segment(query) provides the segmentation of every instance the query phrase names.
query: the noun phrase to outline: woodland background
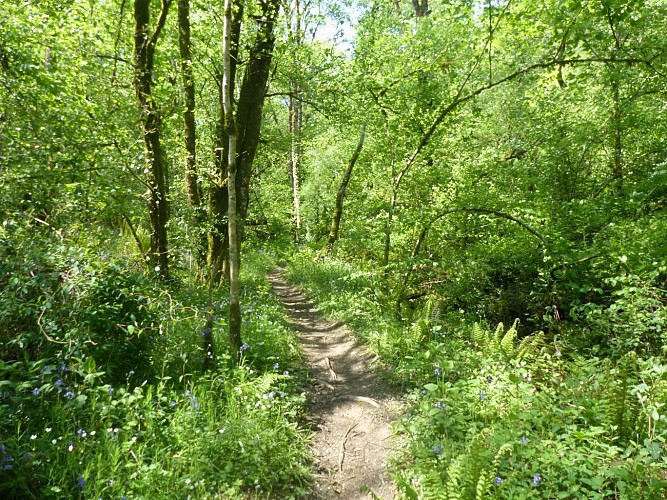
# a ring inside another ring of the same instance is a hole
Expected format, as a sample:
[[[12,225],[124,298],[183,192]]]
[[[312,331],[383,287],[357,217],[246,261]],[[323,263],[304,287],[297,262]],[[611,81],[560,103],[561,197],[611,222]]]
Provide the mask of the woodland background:
[[[279,264],[328,314],[351,324],[406,394],[406,413],[395,426],[402,438],[391,468],[402,495],[409,498],[661,498],[667,486],[667,310],[667,69],[665,0],[393,0],[336,2],[263,0],[212,2],[202,0],[6,1],[0,11],[0,492],[14,498],[158,498],[161,491],[203,498],[308,496],[312,479],[302,387],[307,377],[294,336],[264,277]]]

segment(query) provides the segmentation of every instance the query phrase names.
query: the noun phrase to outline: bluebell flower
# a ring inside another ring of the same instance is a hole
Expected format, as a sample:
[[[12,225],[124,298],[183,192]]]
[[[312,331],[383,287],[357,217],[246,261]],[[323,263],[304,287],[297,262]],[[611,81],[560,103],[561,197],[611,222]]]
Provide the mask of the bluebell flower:
[[[64,381],[63,383],[62,379],[57,379],[55,383],[55,387],[60,387],[64,386]]]
[[[169,405],[171,406],[169,407],[173,407],[176,406],[177,403],[175,403],[177,402],[172,400]]]
[[[245,343],[240,347],[239,351],[242,353],[250,347],[247,343]]]
[[[522,445],[526,445],[527,444],[529,440],[526,436],[522,437],[521,442]]]
[[[32,392],[33,395],[36,396],[40,394],[40,392],[38,388],[35,388]]]
[[[488,376],[490,377],[487,377],[487,383],[491,384],[493,380],[492,377]]]
[[[1,451],[3,456],[1,461],[2,465],[2,469],[8,471],[13,469],[13,466],[11,462],[15,461],[14,460],[12,456],[7,454],[4,446],[3,444],[0,448],[0,452]]]
[[[442,445],[437,445],[433,448],[434,452],[438,455],[440,455],[442,454],[444,450],[444,446]]]
[[[435,407],[438,408],[444,409],[446,406],[447,405],[439,401],[435,403]]]
[[[108,390],[108,392],[110,395],[113,394],[114,390],[114,388],[110,386]]]
[[[42,368],[41,373],[51,373],[51,366],[47,364]]]
[[[75,397],[75,396],[71,391],[67,391],[64,396],[65,396],[65,398],[71,399]]]
[[[75,433],[81,437],[85,438],[87,436],[87,432],[83,429],[78,429]]]
[[[192,396],[190,400],[191,406],[192,404],[193,409],[197,410],[199,407],[199,405],[197,401],[195,396]]]
[[[273,370],[278,370],[280,367],[279,363],[275,363],[273,368],[275,369]]]
[[[135,372],[134,370],[130,370],[128,374],[128,376],[132,376],[136,373]]]
[[[83,477],[81,476],[79,476],[76,482],[78,488],[84,489],[85,487],[85,481]]]
[[[503,480],[502,479],[501,477],[497,477],[494,479],[494,483],[497,485],[501,485]]]
[[[536,473],[533,479],[533,485],[535,486],[539,485],[539,484],[542,480],[542,476],[538,473],[537,475]]]
[[[484,401],[484,400],[488,399],[486,397],[485,391],[481,390],[480,391],[480,400]]]
[[[253,440],[257,445],[259,443],[259,439],[258,437],[254,437]]]

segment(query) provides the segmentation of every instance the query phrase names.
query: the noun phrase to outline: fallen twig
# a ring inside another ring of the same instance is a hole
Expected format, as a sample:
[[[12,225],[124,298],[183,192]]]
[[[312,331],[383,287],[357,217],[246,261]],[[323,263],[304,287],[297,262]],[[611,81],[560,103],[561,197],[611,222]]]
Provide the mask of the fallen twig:
[[[324,387],[333,391],[335,390],[335,387],[327,382],[324,381],[320,379],[315,379],[315,383],[316,385],[320,385]]]
[[[325,358],[325,363],[329,371],[330,376],[332,380],[336,380],[337,379],[337,375],[333,369],[332,364],[329,358]]]
[[[342,440],[339,455],[339,472],[342,472],[343,467],[343,463],[345,455],[345,445],[350,432],[358,423],[358,421],[354,421],[348,428]]]

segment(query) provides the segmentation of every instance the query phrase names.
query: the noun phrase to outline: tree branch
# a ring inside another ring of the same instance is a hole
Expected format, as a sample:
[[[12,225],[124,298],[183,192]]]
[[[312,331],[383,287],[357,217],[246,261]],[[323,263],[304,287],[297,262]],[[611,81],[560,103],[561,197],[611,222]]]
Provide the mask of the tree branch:
[[[515,217],[507,213],[492,209],[481,207],[460,207],[456,208],[444,210],[437,214],[424,226],[415,244],[411,257],[414,258],[418,255],[420,248],[430,227],[438,220],[446,215],[459,212],[472,212],[483,213],[506,219],[515,222],[540,240],[545,247],[549,247],[550,244],[546,237],[541,234],[527,224]]]
[[[151,71],[153,68],[153,64],[155,48],[158,38],[165,24],[169,8],[173,0],[162,0],[161,9],[159,17],[153,34],[150,38],[147,48],[147,68]]]

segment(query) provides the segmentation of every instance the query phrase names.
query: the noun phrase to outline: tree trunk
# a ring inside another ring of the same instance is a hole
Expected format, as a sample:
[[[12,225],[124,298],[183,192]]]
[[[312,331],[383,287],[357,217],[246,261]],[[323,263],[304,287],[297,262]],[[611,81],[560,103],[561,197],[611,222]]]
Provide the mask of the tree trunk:
[[[203,211],[196,164],[196,134],[195,111],[195,94],[194,77],[192,69],[190,25],[189,14],[189,0],[177,0],[178,10],[179,46],[182,78],[183,82],[184,104],[183,116],[184,120],[184,147],[185,151],[184,166],[185,189],[188,202],[194,213],[194,222],[196,234],[194,242],[196,265],[200,274],[205,267],[206,261],[206,249],[207,245],[203,230],[205,215]]]
[[[152,76],[154,68],[154,53],[157,39],[165,23],[171,0],[162,0],[162,9],[153,35],[149,35],[150,9],[150,0],[135,0],[134,7],[135,30],[134,35],[134,86],[141,114],[147,157],[147,183],[149,190],[148,209],[151,228],[151,238],[150,261],[164,280],[168,277],[168,244],[166,227],[168,218],[166,166],[160,143],[160,116],[152,94]]]
[[[227,166],[229,154],[229,140],[226,129],[223,96],[222,75],[219,75],[219,98],[218,115],[216,121],[214,144],[215,172],[209,191],[209,214],[213,229],[208,233],[208,255],[209,279],[212,280],[213,286],[217,286],[224,279],[229,279],[228,252],[229,247],[228,234],[228,208],[229,198],[227,180],[228,171]],[[231,13],[232,17],[230,39],[230,95],[234,96],[234,85],[238,58],[239,42],[243,9],[243,5],[235,5]]]
[[[290,147],[291,151],[290,160],[290,178],[292,186],[295,232],[294,237],[295,243],[300,243],[301,222],[300,209],[300,195],[299,190],[300,180],[301,140],[302,118],[302,104],[298,97],[299,93],[299,86],[297,82],[292,82],[292,95],[289,101],[289,115],[290,125],[289,130],[291,138],[291,142]]]
[[[338,190],[335,208],[330,231],[327,242],[318,255],[318,258],[325,256],[332,248],[338,237],[339,230],[343,209],[343,204],[346,192],[351,176],[354,167],[362,150],[365,136],[366,124],[362,124],[359,140],[356,148],[349,162]]]
[[[427,16],[430,12],[428,5],[428,0],[412,0],[413,9],[415,14],[415,17],[419,18]]]
[[[243,221],[246,215],[249,201],[249,187],[252,174],[252,165],[259,141],[263,105],[268,81],[275,39],[274,28],[279,6],[279,0],[266,0],[261,3],[262,15],[256,17],[259,26],[246,68],[236,109],[236,176],[235,181],[236,197],[237,233],[240,242],[243,238]],[[212,273],[222,276],[222,265],[229,243],[224,238],[229,236],[229,228],[224,216],[229,210],[228,206],[229,201],[228,184],[223,181],[229,177],[227,170],[222,171],[229,157],[229,141],[225,131],[227,126],[222,124],[224,113],[220,112],[215,149],[216,158],[218,162],[217,180],[213,184],[210,195],[211,216],[214,228],[209,237],[209,263]],[[238,47],[238,33],[240,29],[241,7],[234,4],[230,29],[230,70],[232,75],[230,79],[230,97],[233,96],[234,73]]]
[[[213,288],[223,280],[223,264],[228,258],[228,226],[227,222],[228,208],[228,193],[227,178],[228,172],[227,168],[229,141],[225,128],[225,120],[222,85],[220,86],[218,116],[216,121],[214,145],[215,171],[209,189],[209,215],[212,227],[208,234],[208,255],[207,260],[209,271],[209,279]]]
[[[261,5],[261,15],[256,17],[259,25],[242,83],[238,102],[236,123],[238,135],[237,152],[237,208],[239,219],[242,222],[246,215],[249,202],[249,187],[252,174],[252,166],[259,142],[261,127],[262,112],[270,71],[275,39],[274,28],[280,5],[280,0],[262,0]],[[243,238],[241,226],[238,235]]]
[[[224,67],[222,85],[222,97],[223,101],[226,133],[229,139],[228,148],[227,180],[228,190],[229,268],[230,272],[229,301],[230,306],[229,319],[229,336],[230,346],[233,352],[239,353],[241,346],[241,315],[239,295],[239,278],[240,244],[237,231],[238,224],[236,187],[237,167],[237,157],[236,153],[237,135],[232,100],[232,89],[231,50],[232,0],[225,0],[223,55]]]
[[[383,266],[387,266],[389,262],[389,257],[391,245],[391,235],[392,231],[394,210],[396,205],[399,185],[398,183],[394,183],[392,187],[392,196],[390,202],[385,230],[383,250]]]
[[[289,117],[290,151],[290,180],[292,188],[293,205],[294,237],[295,243],[300,243],[301,237],[300,187],[300,169],[302,146],[301,136],[302,130],[302,117],[303,105],[300,97],[301,87],[297,79],[290,80]],[[300,56],[300,49],[302,45],[304,33],[302,25],[303,15],[300,0],[292,0],[288,16],[289,41],[293,46],[294,59],[292,63],[295,73],[300,77],[302,70]]]
[[[615,183],[615,191],[619,194],[623,193],[624,172],[623,167],[622,125],[622,113],[620,99],[619,84],[614,76],[612,80],[613,116],[614,137],[613,172]]]

